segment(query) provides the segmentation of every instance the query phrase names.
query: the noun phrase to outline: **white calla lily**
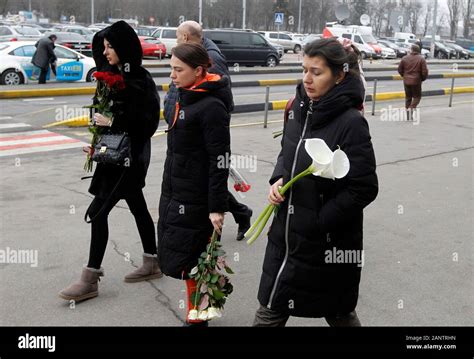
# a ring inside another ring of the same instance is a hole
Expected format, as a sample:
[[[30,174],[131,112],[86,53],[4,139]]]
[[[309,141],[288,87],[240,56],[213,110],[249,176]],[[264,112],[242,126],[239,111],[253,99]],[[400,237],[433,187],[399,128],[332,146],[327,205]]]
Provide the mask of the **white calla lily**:
[[[198,318],[198,311],[196,310],[190,310],[188,314],[188,315],[187,319],[190,320],[197,320]]]
[[[346,154],[338,148],[333,153],[324,140],[317,138],[305,139],[305,150],[311,158],[313,162],[308,168],[289,180],[284,186],[279,189],[280,194],[284,194],[295,182],[302,178],[311,174],[315,176],[331,179],[339,179],[344,177],[348,174],[350,167],[350,163]],[[256,221],[245,234],[245,237],[250,237],[247,242],[250,245],[256,240],[263,230],[267,222],[275,209],[275,205],[269,204],[259,216]]]
[[[210,307],[208,310],[208,320],[210,320],[216,318],[220,318],[222,315],[221,311],[217,308],[213,307]]]
[[[199,320],[203,320],[204,321],[208,319],[208,311],[206,310],[202,310],[204,311],[200,311],[198,317]]]

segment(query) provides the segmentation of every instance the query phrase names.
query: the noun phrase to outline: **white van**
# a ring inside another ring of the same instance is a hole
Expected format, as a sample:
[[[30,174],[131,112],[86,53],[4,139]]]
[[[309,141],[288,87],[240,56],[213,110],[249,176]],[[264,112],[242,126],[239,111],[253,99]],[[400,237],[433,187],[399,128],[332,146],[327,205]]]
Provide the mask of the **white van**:
[[[382,55],[382,50],[374,36],[372,34],[372,28],[368,26],[360,26],[352,25],[348,26],[336,24],[331,26],[326,26],[323,31],[323,37],[327,38],[329,37],[346,38],[352,41],[357,48],[362,52],[363,57],[365,56],[375,58],[380,58]],[[373,49],[374,53],[373,55],[369,53],[368,49],[369,47]]]
[[[395,39],[412,40],[416,40],[416,35],[415,35],[412,33],[399,32],[395,32],[394,37]],[[404,42],[409,42],[407,41],[406,41]]]
[[[171,49],[177,46],[177,34],[176,36],[177,27],[160,27],[155,31],[153,32],[151,36],[156,38],[158,39],[165,45],[166,49],[166,56],[172,57],[171,56]]]

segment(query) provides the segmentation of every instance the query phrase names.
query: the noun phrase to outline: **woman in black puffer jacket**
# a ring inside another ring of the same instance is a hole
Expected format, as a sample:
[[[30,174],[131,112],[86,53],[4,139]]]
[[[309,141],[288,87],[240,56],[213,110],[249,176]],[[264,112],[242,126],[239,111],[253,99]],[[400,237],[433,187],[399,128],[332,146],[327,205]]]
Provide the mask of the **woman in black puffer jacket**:
[[[196,282],[187,276],[192,268],[197,264],[200,254],[204,251],[214,229],[220,234],[224,219],[224,214],[228,209],[228,192],[227,185],[229,164],[225,160],[230,157],[229,111],[232,105],[232,97],[227,77],[208,73],[210,61],[207,51],[200,44],[184,43],[172,49],[171,68],[171,78],[179,92],[173,119],[169,123],[167,143],[168,144],[159,209],[158,234],[158,252],[160,265],[163,273],[174,278],[186,280],[188,290],[188,310],[193,309],[189,296],[195,290]]]
[[[93,55],[98,71],[122,75],[125,87],[113,95],[111,111],[114,117],[110,118],[98,113],[94,113],[94,120],[97,126],[110,127],[111,132],[121,133],[126,132],[130,135],[131,157],[130,166],[124,167],[102,163],[98,163],[88,192],[95,196],[87,212],[91,220],[91,241],[88,264],[83,270],[80,280],[59,292],[62,299],[78,301],[98,296],[98,281],[103,272],[101,266],[108,240],[108,215],[120,199],[125,199],[135,219],[144,251],[143,258],[143,265],[125,277],[125,282],[135,282],[162,277],[158,264],[157,255],[155,227],[143,194],[143,190],[151,155],[151,138],[157,129],[160,112],[160,99],[154,82],[149,72],[141,66],[142,58],[142,49],[135,31],[125,21],[119,21],[97,33],[93,40]],[[94,103],[98,101],[95,96]]]
[[[254,326],[284,326],[290,316],[307,317],[325,317],[330,326],[360,326],[355,310],[357,302],[362,264],[363,209],[376,198],[378,187],[375,158],[367,122],[359,111],[363,100],[363,86],[358,72],[357,57],[353,52],[345,50],[336,39],[321,39],[306,45],[303,64],[304,72],[303,83],[298,85],[295,100],[291,109],[289,119],[285,125],[282,146],[270,183],[269,202],[280,205],[269,232],[258,296],[261,305],[256,314]],[[345,178],[333,180],[312,176],[307,176],[296,182],[283,198],[277,189],[311,164],[311,157],[305,152],[304,139],[319,138],[325,141],[332,151],[339,147],[349,156],[350,170]]]

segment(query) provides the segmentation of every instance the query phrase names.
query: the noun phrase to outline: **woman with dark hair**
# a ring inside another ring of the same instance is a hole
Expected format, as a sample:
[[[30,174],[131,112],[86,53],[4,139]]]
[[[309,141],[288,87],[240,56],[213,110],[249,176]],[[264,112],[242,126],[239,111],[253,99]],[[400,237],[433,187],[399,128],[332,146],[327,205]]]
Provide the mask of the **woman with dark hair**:
[[[135,282],[162,277],[157,260],[155,228],[143,194],[143,190],[151,154],[151,137],[157,129],[160,112],[160,101],[155,84],[149,72],[141,66],[142,52],[139,40],[134,30],[125,21],[120,21],[95,34],[93,41],[93,55],[98,71],[121,74],[124,80],[125,88],[114,95],[111,118],[99,113],[94,113],[94,121],[97,126],[110,127],[111,132],[129,134],[131,143],[131,159],[129,168],[110,164],[98,163],[88,192],[95,196],[87,212],[91,220],[91,240],[88,265],[83,270],[80,280],[58,293],[62,299],[78,301],[98,296],[98,281],[103,272],[101,265],[108,240],[108,215],[120,199],[125,199],[135,219],[144,250],[142,266],[125,277],[125,282]]]
[[[232,105],[232,97],[227,77],[209,73],[210,61],[208,53],[199,43],[183,43],[172,49],[171,66],[171,78],[178,91],[178,95],[174,117],[169,123],[167,142],[167,150],[159,209],[158,234],[158,250],[161,269],[165,275],[186,281],[188,304],[188,312],[194,308],[190,300],[190,294],[195,291],[196,282],[187,275],[197,263],[200,255],[205,249],[214,229],[220,234],[224,219],[224,214],[228,209],[228,195],[227,184],[229,168],[224,159],[229,158],[230,150],[229,112]],[[186,319],[189,324],[208,325],[205,321]]]
[[[362,245],[363,209],[376,198],[378,187],[375,158],[367,122],[358,110],[363,101],[363,87],[358,70],[358,60],[355,52],[347,51],[336,39],[321,39],[308,44],[304,49],[303,70],[303,83],[297,87],[295,100],[291,109],[292,115],[285,124],[281,150],[273,173],[270,180],[269,202],[280,207],[276,214],[269,232],[258,296],[260,307],[257,311],[254,326],[284,326],[290,316],[305,317],[324,317],[330,326],[361,326],[355,311],[358,298],[358,293],[363,256]],[[305,177],[296,182],[284,197],[280,195],[279,188],[311,164],[313,159],[305,152],[304,140],[317,137],[325,141],[333,152],[339,147],[347,154],[351,169],[345,178],[333,180],[314,176]],[[343,254],[352,254],[351,258]],[[350,261],[345,259],[362,259]]]

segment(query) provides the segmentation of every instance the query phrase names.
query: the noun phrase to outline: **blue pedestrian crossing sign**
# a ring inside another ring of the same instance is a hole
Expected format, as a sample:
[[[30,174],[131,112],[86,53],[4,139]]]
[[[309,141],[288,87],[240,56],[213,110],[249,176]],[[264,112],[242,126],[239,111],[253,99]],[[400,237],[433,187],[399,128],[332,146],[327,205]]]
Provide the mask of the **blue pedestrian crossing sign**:
[[[284,13],[275,13],[274,21],[276,25],[282,25],[284,21]]]

